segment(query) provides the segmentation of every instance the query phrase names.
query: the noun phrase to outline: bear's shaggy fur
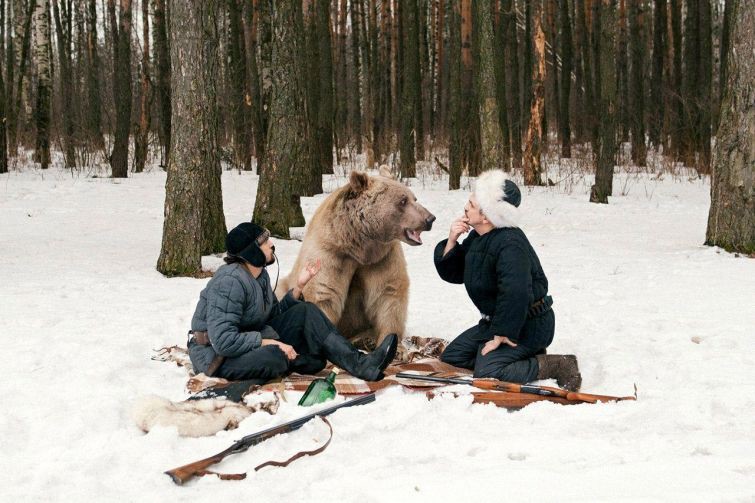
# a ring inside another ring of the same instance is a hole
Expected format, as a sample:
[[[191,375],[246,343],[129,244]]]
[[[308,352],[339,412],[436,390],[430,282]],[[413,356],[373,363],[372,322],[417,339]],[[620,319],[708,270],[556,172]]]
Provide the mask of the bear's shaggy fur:
[[[322,270],[307,285],[303,292],[305,299],[321,308],[343,335],[367,348],[380,343],[387,334],[396,333],[400,338],[404,334],[407,311],[409,280],[401,241],[413,246],[422,244],[420,232],[430,229],[435,218],[428,210],[418,203],[413,193],[404,185],[386,176],[388,170],[381,170],[381,176],[370,176],[361,172],[351,172],[349,183],[326,198],[316,211],[308,225],[301,249],[290,274],[279,282],[276,294],[280,297],[293,286],[301,270],[308,261],[321,258]]]

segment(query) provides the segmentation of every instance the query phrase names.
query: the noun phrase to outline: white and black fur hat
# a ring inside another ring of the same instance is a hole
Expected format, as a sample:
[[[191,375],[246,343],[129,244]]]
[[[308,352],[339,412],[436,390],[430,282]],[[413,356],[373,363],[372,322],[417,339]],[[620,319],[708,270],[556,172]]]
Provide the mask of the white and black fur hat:
[[[518,227],[519,215],[519,206],[521,202],[521,193],[517,185],[501,170],[490,170],[482,173],[477,179],[475,190],[476,198],[483,214],[496,228],[507,227]]]

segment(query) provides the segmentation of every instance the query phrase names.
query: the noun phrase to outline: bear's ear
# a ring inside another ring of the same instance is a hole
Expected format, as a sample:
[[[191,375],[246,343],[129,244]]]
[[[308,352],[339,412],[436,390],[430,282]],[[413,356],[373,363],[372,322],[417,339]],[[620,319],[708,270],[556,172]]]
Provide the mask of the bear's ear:
[[[350,175],[350,181],[349,181],[351,193],[355,196],[360,194],[368,188],[369,184],[369,177],[366,173],[362,172],[352,171]]]
[[[383,177],[391,179],[395,179],[391,170],[389,166],[385,164],[384,164],[380,166],[379,171],[379,175]]]

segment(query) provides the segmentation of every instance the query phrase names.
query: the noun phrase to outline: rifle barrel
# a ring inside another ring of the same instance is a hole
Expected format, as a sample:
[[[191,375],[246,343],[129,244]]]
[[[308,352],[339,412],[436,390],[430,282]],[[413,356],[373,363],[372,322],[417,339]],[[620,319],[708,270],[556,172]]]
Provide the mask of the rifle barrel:
[[[245,451],[250,447],[258,444],[281,433],[287,433],[298,429],[316,416],[327,416],[342,408],[367,404],[375,401],[375,393],[366,395],[337,404],[289,422],[278,425],[259,432],[248,435],[242,438],[223,451],[212,456],[165,472],[177,485],[181,485],[203,471],[208,467],[221,461],[228,455]]]

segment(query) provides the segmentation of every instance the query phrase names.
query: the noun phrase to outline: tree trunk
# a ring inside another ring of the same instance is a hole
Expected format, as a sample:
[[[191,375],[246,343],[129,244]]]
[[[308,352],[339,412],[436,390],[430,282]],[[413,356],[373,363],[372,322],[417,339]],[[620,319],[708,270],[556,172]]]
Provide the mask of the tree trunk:
[[[711,111],[713,107],[712,85],[713,63],[712,30],[712,16],[710,0],[700,0],[699,7],[699,23],[698,27],[699,45],[699,55],[700,61],[698,66],[697,91],[696,101],[699,105],[698,109],[697,142],[696,149],[700,154],[696,168],[700,174],[711,174]]]
[[[318,165],[314,174],[315,178],[311,191],[306,195],[312,195],[322,193],[322,174],[333,174],[334,170],[333,152],[334,148],[334,117],[335,97],[333,87],[333,69],[332,46],[330,23],[330,0],[315,0],[316,17],[315,24],[316,43],[319,54],[319,77],[317,82],[319,89],[319,100],[315,122],[314,139]]]
[[[617,94],[616,73],[616,18],[615,11],[612,6],[612,0],[595,0],[596,6],[594,13],[594,33],[596,45],[595,52],[600,55],[596,60],[596,89],[600,87],[599,107],[600,111],[598,144],[596,152],[595,183],[592,187],[589,202],[608,204],[608,196],[612,195],[613,172],[618,145],[616,139]]]
[[[35,41],[34,45],[37,70],[37,103],[35,112],[36,120],[36,145],[35,160],[40,163],[42,169],[48,169],[50,162],[50,132],[51,110],[51,71],[50,46],[49,0],[36,0],[35,21]]]
[[[65,3],[63,3],[63,16],[61,16],[60,0],[53,0],[53,8],[56,30],[56,37],[60,67],[59,89],[62,108],[63,133],[62,138],[65,167],[72,168],[76,165],[74,146],[74,119],[73,102],[75,94],[72,66],[70,19],[72,13],[65,9]]]
[[[727,3],[731,18],[730,46],[727,57],[728,61],[727,79],[722,85],[725,89],[722,104],[717,139],[713,157],[713,171],[711,179],[711,206],[708,221],[705,244],[722,247],[728,251],[755,255],[755,154],[752,140],[755,135],[755,89],[752,84],[755,79],[755,63],[752,56],[755,51],[755,12],[747,2],[736,0]]]
[[[516,3],[512,0],[503,0],[502,5],[502,19],[508,19],[508,28],[505,33],[505,61],[508,67],[505,73],[506,91],[506,106],[509,129],[510,143],[510,153],[513,171],[520,171],[522,167],[522,119],[520,99],[520,86],[519,81],[520,77],[518,51],[518,37]]]
[[[138,173],[143,172],[145,165],[148,152],[150,117],[150,107],[152,100],[151,82],[149,70],[150,51],[149,36],[149,4],[148,0],[142,0],[142,38],[141,85],[138,130],[135,136],[135,149],[134,171]]]
[[[448,117],[449,127],[449,190],[458,190],[460,186],[460,180],[463,169],[462,164],[462,142],[463,128],[461,120],[462,101],[461,96],[461,47],[460,16],[459,3],[454,3],[453,8],[448,11],[448,21],[450,34],[448,51],[449,81]]]
[[[479,32],[475,28],[476,23],[472,14],[472,0],[461,0],[461,79],[462,129],[463,133],[462,152],[462,166],[466,167],[469,176],[477,176],[481,169],[481,138],[479,112],[479,98],[477,92],[477,69],[479,58]]]
[[[161,253],[157,263],[157,270],[168,276],[196,275],[201,271],[201,254],[223,251],[226,232],[225,221],[222,210],[221,173],[218,139],[217,77],[219,70],[219,36],[216,25],[220,2],[216,0],[186,0],[172,4],[172,20],[179,29],[171,31],[171,64],[173,68],[172,89],[173,102],[171,123],[175,128],[169,159],[166,187],[165,215]]]
[[[684,145],[684,117],[682,65],[682,31],[681,27],[682,13],[682,0],[670,0],[671,6],[671,21],[673,53],[673,84],[670,88],[671,102],[672,107],[671,116],[671,144],[672,150],[676,158],[681,158]]]
[[[114,99],[116,112],[116,119],[113,151],[110,158],[113,178],[126,178],[128,174],[129,140],[130,135],[132,99],[131,76],[131,48],[130,44],[131,36],[131,27],[132,5],[131,0],[120,0],[119,9],[119,17],[117,31],[114,35],[115,49],[113,80]]]
[[[532,2],[525,0],[525,35],[523,47],[523,78],[522,101],[522,124],[529,123],[530,118],[530,114],[533,98],[532,77],[535,70],[533,67],[533,41]]]
[[[401,89],[400,144],[400,174],[402,179],[416,176],[415,142],[419,140],[416,136],[415,122],[420,94],[419,90],[420,84],[418,36],[418,17],[417,0],[409,0],[404,2],[401,8],[402,24],[401,22],[402,52],[401,60],[403,67]]]
[[[664,74],[667,39],[666,35],[667,27],[667,18],[666,13],[667,7],[666,0],[654,0],[652,70],[650,81],[650,103],[649,126],[649,141],[657,148],[663,143],[661,139],[665,110],[665,100],[663,94],[665,87]]]
[[[541,153],[543,148],[543,116],[545,109],[545,34],[542,27],[541,16],[537,3],[535,4],[535,11],[532,16],[534,21],[535,64],[532,70],[532,84],[533,94],[529,117],[529,124],[525,138],[524,167],[524,185],[542,185]]]
[[[4,58],[0,54],[0,174],[8,173],[8,150],[7,146],[6,115],[6,89],[3,77],[3,69],[2,67],[5,63]]]
[[[576,21],[577,27],[577,42],[580,51],[583,68],[584,98],[584,108],[581,113],[585,129],[590,141],[596,145],[595,131],[597,130],[595,122],[594,105],[594,79],[592,59],[590,48],[590,35],[586,18],[590,4],[584,0],[575,0]]]
[[[503,150],[504,145],[499,122],[499,108],[506,110],[505,90],[503,72],[496,72],[495,66],[497,62],[494,56],[497,52],[499,61],[504,60],[503,44],[504,34],[499,25],[494,36],[493,19],[491,11],[492,2],[478,1],[474,5],[480,39],[479,87],[478,92],[480,99],[481,141],[481,168],[483,172],[492,169],[510,169],[508,165],[504,163]]]
[[[266,161],[259,182],[253,221],[269,229],[273,235],[289,239],[289,227],[299,225],[304,219],[299,203],[299,197],[291,192],[291,185],[288,179],[297,170],[297,164],[307,164],[309,154],[307,146],[302,140],[307,135],[307,118],[305,114],[305,89],[300,68],[299,54],[303,49],[297,29],[302,24],[296,20],[300,13],[300,4],[286,0],[274,0],[273,17],[272,74],[272,91]]]
[[[86,76],[88,101],[87,105],[86,122],[87,136],[93,148],[99,150],[104,150],[105,146],[102,131],[101,115],[102,111],[102,101],[100,91],[100,74],[101,68],[98,50],[97,17],[97,9],[96,0],[89,0],[87,4],[86,18],[87,24],[87,65]]]
[[[641,0],[630,0],[629,18],[630,30],[630,45],[631,57],[630,78],[631,98],[629,102],[631,109],[630,119],[632,136],[631,143],[631,153],[634,164],[641,167],[646,166],[646,159],[647,155],[645,141],[644,114],[644,60],[643,56],[645,49],[642,37],[643,16]]]
[[[714,134],[717,129],[720,122],[721,108],[726,88],[726,83],[728,80],[728,55],[731,44],[730,42],[731,38],[732,14],[734,0],[725,0],[723,19],[723,25],[721,30],[720,53],[719,82],[719,90],[716,117],[714,124]]]
[[[482,125],[483,170],[491,169],[491,162],[485,163],[485,156],[497,158],[498,167],[508,172],[511,168],[511,149],[510,120],[511,110],[507,103],[507,98],[511,93],[512,76],[509,71],[507,56],[510,51],[508,44],[510,32],[515,32],[516,28],[506,10],[508,3],[504,1],[500,6],[495,2],[475,2],[476,8],[475,12],[480,22],[480,39],[484,41],[487,29],[482,23],[490,23],[492,30],[493,42],[488,57],[491,61],[494,79],[493,86],[494,93],[491,94],[485,90],[491,85],[481,82],[479,87],[481,112],[490,109],[495,110],[496,127],[487,126],[489,131],[485,131],[486,124],[483,118]],[[486,55],[481,51],[480,68],[480,78],[485,79]],[[490,141],[501,145],[491,149]],[[485,147],[486,135],[489,146]],[[484,103],[491,98],[496,101]],[[481,49],[485,48],[482,44]]]
[[[617,54],[617,59],[615,68],[617,81],[617,113],[616,124],[617,132],[621,142],[629,141],[629,137],[628,133],[630,128],[629,121],[629,83],[628,72],[629,68],[628,57],[628,37],[626,3],[629,0],[619,0],[619,10]],[[604,4],[604,9],[613,9],[612,5],[608,6]]]
[[[166,4],[166,0],[153,0],[153,34],[156,80],[156,93],[158,105],[159,129],[159,136],[165,152],[162,166],[168,166],[171,147],[172,114],[171,109],[171,70],[170,49],[168,43],[168,36]]]
[[[562,157],[567,158],[571,158],[571,134],[569,110],[570,101],[572,62],[573,53],[572,44],[571,22],[569,15],[568,1],[565,0],[560,3],[560,10],[561,38],[560,43],[562,67],[561,72],[561,83],[560,112],[558,117],[561,141],[562,145]]]
[[[31,47],[31,34],[32,20],[37,7],[36,0],[29,0],[25,10],[23,0],[13,0],[13,23],[14,39],[13,50],[10,55],[15,60],[15,64],[9,65],[9,76],[14,68],[18,70],[13,82],[7,84],[12,88],[8,94],[9,111],[8,116],[8,147],[11,157],[16,155],[19,137],[23,135],[27,120],[27,106],[30,100],[29,95],[29,80],[27,72]]]
[[[232,122],[232,139],[234,159],[237,169],[251,170],[251,155],[249,151],[249,130],[247,120],[247,107],[245,103],[245,85],[246,63],[243,49],[241,17],[241,6],[238,0],[227,0],[228,14],[227,51],[228,73],[230,92],[230,114]]]
[[[350,84],[351,91],[350,114],[355,140],[356,151],[359,155],[363,150],[363,133],[362,104],[360,87],[361,75],[360,47],[362,18],[362,0],[352,0],[350,15],[352,51],[352,59],[353,77]]]
[[[258,0],[244,2],[244,32],[247,78],[247,99],[249,103],[254,144],[254,153],[256,158],[258,175],[260,172],[260,167],[264,164],[265,146],[267,131],[267,111],[263,109],[260,75],[258,61],[258,28],[260,20],[260,10]]]

